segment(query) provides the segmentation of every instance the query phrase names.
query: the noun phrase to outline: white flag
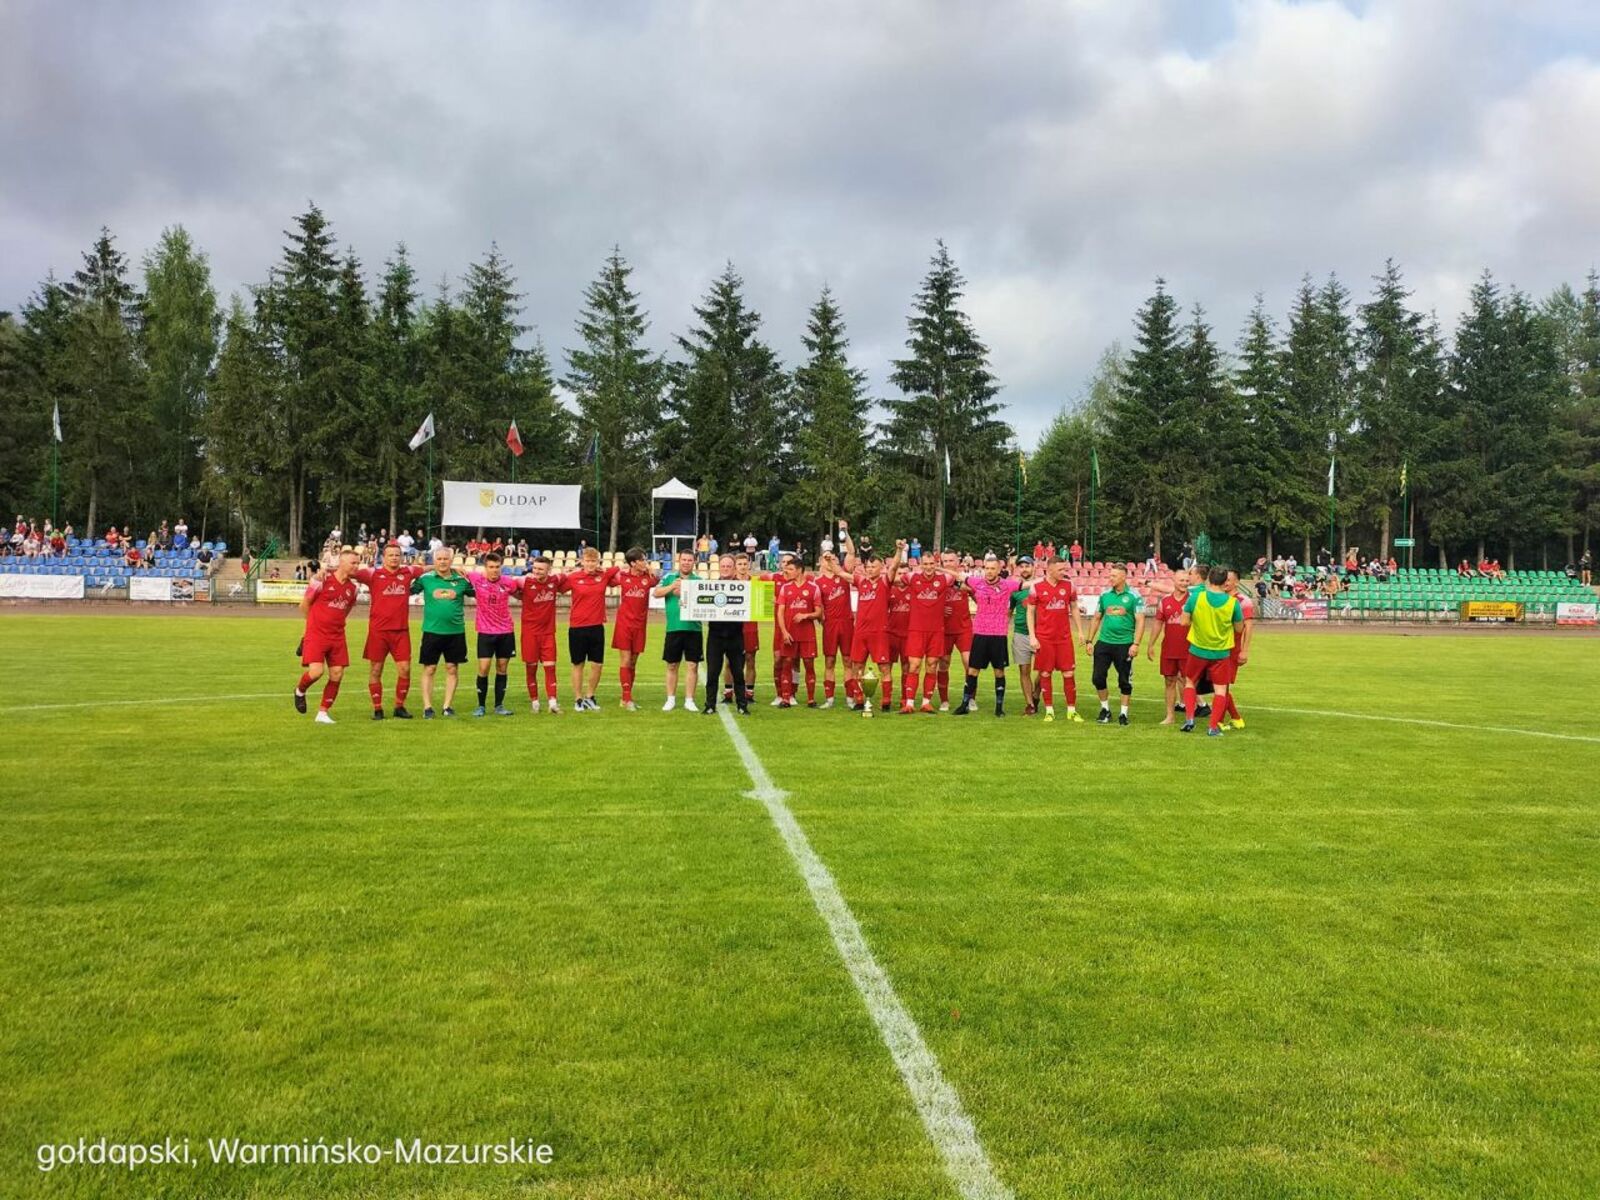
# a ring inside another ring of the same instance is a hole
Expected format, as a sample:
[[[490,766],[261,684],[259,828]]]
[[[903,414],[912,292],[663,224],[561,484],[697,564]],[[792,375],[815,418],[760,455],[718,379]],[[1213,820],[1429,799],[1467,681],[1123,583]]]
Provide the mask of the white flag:
[[[948,447],[945,452],[944,462],[945,480],[946,484],[951,483],[951,460]]]
[[[431,411],[409,443],[409,449],[414,451],[435,436],[434,421]]]
[[[53,428],[54,438],[57,443],[63,442],[63,438],[60,420],[59,404],[57,401],[53,408]]]
[[[1330,465],[1328,475],[1327,494],[1330,498],[1334,496],[1335,478],[1335,458],[1330,456]]]

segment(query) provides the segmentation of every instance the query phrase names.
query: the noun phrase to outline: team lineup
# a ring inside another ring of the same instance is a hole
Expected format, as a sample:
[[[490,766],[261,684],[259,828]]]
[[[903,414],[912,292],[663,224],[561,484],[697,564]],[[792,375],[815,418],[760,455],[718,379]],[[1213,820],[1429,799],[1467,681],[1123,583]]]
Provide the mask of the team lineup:
[[[919,554],[901,540],[888,558],[858,550],[843,531],[838,553],[823,553],[814,572],[798,556],[785,556],[778,572],[756,572],[746,552],[719,558],[719,578],[772,583],[772,707],[796,708],[803,677],[807,708],[833,708],[841,673],[845,708],[871,718],[875,709],[867,686],[876,680],[880,713],[975,713],[982,674],[991,671],[995,717],[1006,715],[1007,670],[1016,660],[1025,715],[1054,722],[1057,675],[1067,722],[1082,722],[1077,706],[1077,647],[1089,653],[1100,724],[1129,724],[1133,669],[1141,652],[1160,669],[1164,687],[1164,724],[1192,731],[1198,716],[1207,716],[1210,737],[1244,725],[1232,687],[1248,659],[1254,613],[1236,572],[1220,566],[1181,569],[1142,597],[1119,566],[1086,615],[1064,558],[983,558],[980,569],[964,570],[957,552]],[[700,579],[695,554],[684,550],[665,574],[638,547],[628,551],[621,566],[602,567],[599,552],[586,547],[578,570],[558,575],[547,557],[533,558],[524,576],[505,575],[500,553],[487,554],[480,567],[462,572],[450,547],[434,550],[431,567],[403,565],[401,546],[390,542],[378,567],[359,567],[357,551],[346,547],[310,581],[300,605],[305,621],[294,707],[305,714],[308,689],[323,679],[315,720],[327,725],[350,659],[345,625],[365,585],[370,601],[365,647],[373,719],[385,719],[383,668],[395,661],[392,718],[411,719],[411,596],[420,596],[423,718],[453,718],[460,666],[468,661],[465,600],[475,600],[476,717],[513,715],[506,702],[510,663],[521,651],[531,712],[561,713],[557,684],[557,596],[569,596],[567,642],[572,710],[598,711],[596,696],[606,655],[607,594],[619,591],[608,645],[618,653],[622,709],[636,712],[635,683],[653,597],[664,603],[665,711],[682,708],[715,713],[719,698],[747,716],[757,692],[761,621],[686,619],[680,603],[683,582]],[[1113,719],[1108,685],[1114,672],[1120,704]],[[951,674],[961,681],[960,701],[950,709]],[[442,705],[433,706],[439,664],[443,663]],[[704,703],[696,703],[702,661],[706,665]],[[823,698],[817,701],[819,657]]]

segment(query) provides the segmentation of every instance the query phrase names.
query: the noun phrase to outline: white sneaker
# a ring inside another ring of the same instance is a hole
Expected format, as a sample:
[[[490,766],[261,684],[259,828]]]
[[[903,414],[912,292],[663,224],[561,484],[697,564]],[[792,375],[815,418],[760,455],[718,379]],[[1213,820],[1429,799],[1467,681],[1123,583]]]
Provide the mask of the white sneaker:
[[[537,715],[540,711],[540,702],[536,699],[531,701],[531,712]]]
[[[621,707],[624,711],[635,712],[639,711],[636,703],[632,700],[622,703]]]
[[[687,696],[684,701],[684,707],[686,711],[697,712],[698,708],[697,704],[693,696]]]
[[[664,703],[662,711],[667,712],[673,711],[676,708],[677,702],[676,696],[668,696]]]
[[[825,698],[820,707],[824,709],[831,709],[835,703],[835,697],[829,697]]]
[[[547,711],[552,714],[557,714],[562,711],[556,699],[552,697],[548,702],[547,707]],[[537,701],[535,704],[535,711],[537,711]]]
[[[314,719],[315,723],[324,724],[335,724],[334,720],[326,710],[319,708]]]
[[[938,711],[942,713],[947,713],[951,710],[948,701],[942,701],[939,706]]]
[[[776,697],[769,703],[773,707],[782,707],[784,703],[782,697]]]

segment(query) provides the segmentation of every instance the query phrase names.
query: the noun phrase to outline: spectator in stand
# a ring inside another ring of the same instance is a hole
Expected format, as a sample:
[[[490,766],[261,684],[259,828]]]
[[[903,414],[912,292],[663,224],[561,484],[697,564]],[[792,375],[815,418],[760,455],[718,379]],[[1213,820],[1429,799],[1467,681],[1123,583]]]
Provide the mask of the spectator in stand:
[[[151,537],[150,542],[157,548],[164,550],[171,548],[171,533],[167,522],[163,520],[160,524],[158,531]]]
[[[1046,559],[1056,557],[1056,547],[1053,538],[1046,543]]]
[[[104,540],[108,547],[114,549],[118,548],[121,540],[121,536],[118,530],[115,526],[111,526],[104,536]]]
[[[189,528],[184,518],[180,516],[173,530],[172,545],[174,549],[183,550],[189,548]]]
[[[124,557],[124,562],[127,567],[136,569],[142,566],[141,553],[137,547],[131,543],[126,546]]]
[[[196,555],[196,560],[208,579],[215,571],[215,555],[211,549],[203,545]]]
[[[1270,565],[1268,560],[1265,555],[1261,555],[1255,562],[1252,573],[1258,577],[1264,576],[1268,573]]]
[[[1587,587],[1592,586],[1592,552],[1586,548],[1580,557],[1578,563],[1581,583]]]
[[[1393,576],[1397,574],[1399,569],[1399,565],[1397,560],[1392,551],[1387,561],[1387,568],[1390,575]]]
[[[402,530],[399,536],[396,540],[401,549],[403,561],[409,562],[412,557],[415,542],[412,536],[408,531]]]
[[[64,532],[58,529],[51,532],[49,545],[51,554],[58,557],[66,555],[66,538]]]
[[[1078,540],[1075,537],[1069,549],[1069,555],[1071,562],[1074,567],[1078,567],[1082,565],[1084,551]]]
[[[1464,559],[1459,562],[1456,572],[1459,578],[1470,578],[1473,574],[1469,561]]]
[[[753,532],[748,532],[743,541],[743,548],[746,555],[750,558],[752,562],[756,561],[756,554],[759,544]]]
[[[22,546],[24,555],[30,559],[38,558],[41,548],[41,542],[38,532],[30,528],[23,541]]]
[[[515,556],[520,559],[526,559],[529,555],[529,547],[525,538],[519,538],[515,548]]]
[[[1032,559],[1036,562],[1043,562],[1045,549],[1042,539],[1036,541],[1033,551]]]
[[[269,580],[279,580],[281,577],[281,570],[277,565],[273,565],[268,573]],[[320,564],[312,564],[315,566],[320,566]]]
[[[1577,580],[1579,576],[1578,566],[1575,562],[1569,561],[1564,568],[1564,573],[1569,580]]]

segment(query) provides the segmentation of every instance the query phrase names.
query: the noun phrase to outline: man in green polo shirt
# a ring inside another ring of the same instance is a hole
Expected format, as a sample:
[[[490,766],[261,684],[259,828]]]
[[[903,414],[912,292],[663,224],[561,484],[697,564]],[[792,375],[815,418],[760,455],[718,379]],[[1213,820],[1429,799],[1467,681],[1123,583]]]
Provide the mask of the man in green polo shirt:
[[[1132,690],[1131,668],[1144,632],[1144,615],[1142,597],[1128,585],[1125,567],[1112,567],[1110,575],[1110,588],[1101,594],[1086,640],[1093,651],[1093,668],[1092,681],[1101,704],[1096,723],[1107,724],[1111,720],[1108,687],[1108,671],[1115,666],[1121,702],[1118,724],[1129,725],[1129,707]]]
[[[666,678],[665,686],[666,696],[663,711],[672,711],[677,705],[677,692],[680,664],[687,659],[685,710],[697,711],[695,696],[698,678],[698,668],[703,652],[703,632],[700,622],[682,620],[680,613],[680,596],[682,581],[700,579],[695,572],[695,553],[685,550],[677,554],[677,569],[664,575],[652,593],[665,598],[666,628],[663,652]]]
[[[433,719],[433,684],[436,667],[442,656],[445,662],[444,717],[454,717],[453,699],[458,683],[458,666],[467,659],[464,614],[465,597],[475,594],[471,584],[464,575],[454,569],[452,548],[443,547],[433,552],[433,569],[412,581],[409,591],[423,596],[422,638],[418,658],[423,665],[422,688],[424,699],[424,719]]]

